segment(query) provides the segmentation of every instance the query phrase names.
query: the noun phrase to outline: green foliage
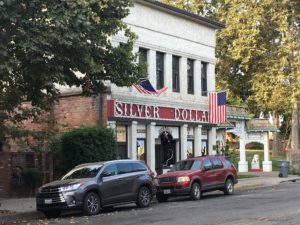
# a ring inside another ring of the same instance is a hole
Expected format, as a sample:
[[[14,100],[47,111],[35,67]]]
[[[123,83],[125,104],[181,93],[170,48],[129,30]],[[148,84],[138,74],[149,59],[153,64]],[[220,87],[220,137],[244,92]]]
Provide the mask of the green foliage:
[[[229,144],[227,141],[224,151],[224,155],[227,159],[231,161],[236,168],[238,168],[239,157],[239,153],[238,150],[234,149],[230,149]]]
[[[246,149],[261,150],[265,149],[264,148],[264,145],[262,143],[256,142],[252,142],[246,145]]]
[[[20,122],[30,118],[35,118],[44,110],[48,111],[60,95],[56,85],[81,86],[84,94],[101,93],[105,88],[104,81],[110,81],[119,86],[129,86],[141,77],[145,77],[145,67],[138,64],[136,60],[137,55],[132,50],[136,37],[122,20],[129,14],[129,7],[133,5],[131,0],[124,1],[116,0],[62,0],[58,1],[38,0],[26,0],[22,1],[0,0],[0,138],[1,142],[5,137],[16,135],[11,130],[17,129]],[[127,41],[120,46],[113,46],[110,38],[120,32],[123,33]],[[26,106],[21,103],[25,101],[29,102]],[[22,136],[21,131],[16,134]]]
[[[36,169],[31,168],[27,168],[23,170],[21,174],[21,178],[25,185],[27,185],[30,189],[30,196],[35,193],[36,188],[42,184],[43,177],[43,173],[40,171]]]
[[[79,164],[93,162],[104,161],[116,159],[116,153],[117,151],[115,138],[112,130],[105,128],[84,127],[82,128],[75,129],[65,133],[61,137],[61,143],[54,144],[60,149],[59,156],[60,168],[63,173],[70,169]]]

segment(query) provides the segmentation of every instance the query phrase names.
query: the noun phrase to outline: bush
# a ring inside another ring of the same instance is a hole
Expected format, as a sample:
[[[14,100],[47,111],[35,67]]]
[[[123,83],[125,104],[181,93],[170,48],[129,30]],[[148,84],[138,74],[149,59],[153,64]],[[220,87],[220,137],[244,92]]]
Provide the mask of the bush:
[[[37,188],[38,187],[42,184],[43,178],[43,173],[37,169],[27,168],[23,170],[21,174],[21,178],[25,185],[27,185],[30,189],[29,197],[36,193],[35,192]]]
[[[59,148],[58,154],[60,165],[60,169],[63,173],[69,170],[75,166],[79,164],[93,162],[105,161],[109,160],[116,159],[117,147],[114,135],[111,129],[103,128],[84,127],[82,128],[75,129],[65,133],[61,137],[61,142],[58,144],[54,144]]]
[[[252,142],[246,145],[247,150],[248,149],[255,150],[263,150],[264,149],[264,145],[262,143],[256,142]]]

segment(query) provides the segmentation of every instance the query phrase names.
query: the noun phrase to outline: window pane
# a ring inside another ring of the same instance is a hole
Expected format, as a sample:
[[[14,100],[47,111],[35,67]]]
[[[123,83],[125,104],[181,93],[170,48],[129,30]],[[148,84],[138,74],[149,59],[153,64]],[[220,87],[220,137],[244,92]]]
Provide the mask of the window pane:
[[[134,172],[145,171],[147,171],[147,167],[141,163],[132,163],[133,169]]]
[[[131,163],[119,163],[117,164],[118,174],[120,174],[129,173],[133,171],[133,169],[131,165]]]
[[[179,57],[177,56],[173,56],[172,61],[172,71],[173,75],[172,73],[173,83],[173,92],[178,92],[180,91],[179,74]]]
[[[110,164],[112,165],[108,165],[107,168],[106,166],[103,172],[104,173],[109,174],[109,176],[117,175],[117,169],[115,164]]]
[[[140,139],[138,140],[137,141],[137,158],[138,160],[142,160],[145,161],[145,139]]]
[[[164,53],[158,52],[156,54],[156,70],[157,84],[156,86],[157,90],[158,90],[162,88],[163,88],[164,84]]]
[[[147,54],[148,50],[144,48],[139,48],[139,63],[142,64],[147,63],[148,59],[147,58]]]
[[[203,62],[201,64],[201,84],[202,96],[207,96],[207,63]]]
[[[194,66],[194,61],[190,59],[188,59],[187,62],[187,74],[188,90],[187,89],[188,93],[189,94],[194,94],[194,71],[193,64]]]

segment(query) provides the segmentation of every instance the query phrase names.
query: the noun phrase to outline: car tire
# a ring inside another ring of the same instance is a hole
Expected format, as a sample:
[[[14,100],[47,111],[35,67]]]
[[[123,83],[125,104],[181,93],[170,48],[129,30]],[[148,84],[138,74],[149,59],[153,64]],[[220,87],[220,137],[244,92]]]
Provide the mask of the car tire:
[[[49,211],[43,211],[44,215],[48,218],[55,218],[59,216],[60,216],[61,212],[60,210],[51,210]]]
[[[152,198],[151,193],[149,188],[145,186],[142,186],[139,190],[137,197],[137,201],[136,203],[138,207],[143,208],[148,207],[150,205],[151,201]]]
[[[84,206],[83,210],[86,215],[95,215],[99,213],[101,205],[99,195],[94,192],[90,192],[85,196],[84,201]]]
[[[190,198],[193,200],[199,200],[201,197],[201,187],[199,183],[195,182],[192,185],[191,191],[190,194]]]
[[[232,195],[234,192],[234,185],[232,179],[228,178],[225,183],[224,192],[225,195]]]
[[[167,202],[168,200],[168,196],[166,196],[162,194],[160,194],[156,195],[156,197],[157,201],[161,203],[162,202]]]

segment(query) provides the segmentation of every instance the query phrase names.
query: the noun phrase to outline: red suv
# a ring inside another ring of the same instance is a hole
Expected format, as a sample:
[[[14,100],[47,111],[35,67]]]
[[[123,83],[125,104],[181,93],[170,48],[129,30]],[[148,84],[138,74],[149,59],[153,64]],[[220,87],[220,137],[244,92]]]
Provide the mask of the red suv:
[[[206,156],[202,157],[191,158],[177,162],[168,173],[164,174],[158,176],[157,194],[156,197],[159,202],[164,202],[168,200],[168,197],[173,196],[189,195],[194,200],[200,200],[202,193],[217,190],[222,190],[225,194],[230,195],[234,193],[234,184],[238,183],[237,175],[237,171],[230,161],[229,161],[222,156]]]

